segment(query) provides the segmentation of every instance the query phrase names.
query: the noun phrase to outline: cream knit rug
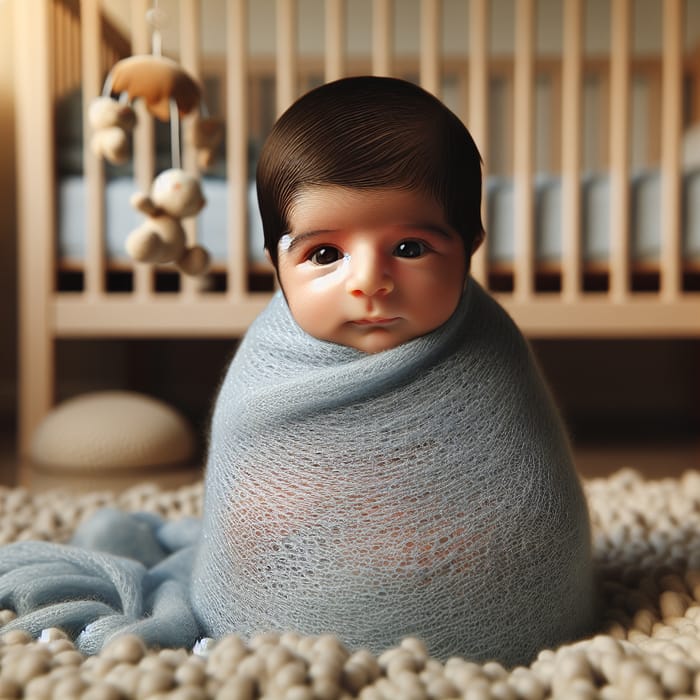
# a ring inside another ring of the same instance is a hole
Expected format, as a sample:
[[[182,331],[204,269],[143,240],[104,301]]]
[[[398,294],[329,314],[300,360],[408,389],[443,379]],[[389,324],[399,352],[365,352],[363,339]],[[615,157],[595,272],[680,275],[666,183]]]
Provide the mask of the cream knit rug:
[[[428,657],[419,640],[407,639],[399,648],[387,650],[378,656],[363,652],[349,653],[331,637],[305,638],[292,634],[256,637],[248,646],[233,636],[189,650],[146,650],[138,640],[126,636],[114,642],[95,657],[83,658],[59,630],[46,630],[39,641],[17,631],[0,634],[0,699],[25,697],[37,700],[118,700],[122,698],[190,700],[209,698],[241,700],[263,697],[272,700],[318,700],[358,697],[368,700],[448,698],[515,700],[519,698],[631,699],[700,697],[700,473],[690,472],[677,479],[646,481],[634,471],[623,470],[608,478],[585,482],[594,530],[594,549],[604,603],[599,635],[551,650],[543,650],[530,666],[505,670],[499,663],[473,664],[468,659],[454,658],[442,663]],[[19,489],[0,491],[0,543],[24,539],[66,540],[81,520],[100,506],[116,505],[128,510],[152,510],[173,518],[200,513],[202,488],[200,484],[166,492],[144,484],[118,496],[95,493],[78,496],[57,492],[33,495]],[[11,611],[0,611],[0,623],[13,618]]]

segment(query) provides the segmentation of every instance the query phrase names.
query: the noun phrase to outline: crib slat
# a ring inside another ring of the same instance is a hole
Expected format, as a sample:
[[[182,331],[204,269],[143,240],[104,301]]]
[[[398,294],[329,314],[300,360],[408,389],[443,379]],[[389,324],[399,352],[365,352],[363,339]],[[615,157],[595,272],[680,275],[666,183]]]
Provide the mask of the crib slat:
[[[54,25],[54,48],[55,52],[54,63],[54,89],[57,95],[65,94],[66,88],[66,69],[65,62],[66,38],[66,25],[65,21],[67,12],[67,8],[62,5],[54,3],[52,7],[52,18]]]
[[[180,65],[196,80],[201,81],[201,0],[180,0],[179,7],[179,25]],[[198,170],[196,155],[196,150],[188,138],[181,140],[182,156],[182,168],[196,174]],[[187,115],[182,124],[182,130],[186,132],[194,115]],[[195,232],[193,227],[188,227],[190,220],[184,225],[189,234]]]
[[[54,89],[57,95],[61,95],[65,93],[67,89],[66,75],[67,71],[65,59],[66,53],[67,21],[68,10],[64,5],[52,3],[51,8],[54,27],[54,53],[55,51],[53,70],[54,68]]]
[[[248,28],[248,13],[247,0],[229,0],[227,6],[227,71],[226,141],[228,224],[227,255],[227,293],[233,302],[240,299],[248,292],[248,261],[249,257],[247,229],[248,145],[248,110],[241,107],[247,104]]]
[[[67,91],[75,88],[80,80],[79,63],[77,69],[72,60],[76,48],[80,47],[82,42],[79,23],[71,14],[68,8],[64,7],[62,14],[60,32],[64,39],[65,43],[61,48],[62,74],[63,90]]]
[[[346,30],[345,14],[346,8],[345,0],[326,0],[325,7],[325,81],[329,82],[342,78],[345,72]]]
[[[440,56],[441,22],[440,18],[441,6],[441,0],[421,0],[420,11],[420,83],[423,88],[436,96],[440,95]]]
[[[201,65],[200,61],[201,49],[201,0],[180,0],[180,62],[183,68],[199,81],[201,77]],[[183,169],[197,176],[198,170],[195,147],[185,138],[182,142],[183,158]],[[182,294],[186,299],[193,299],[201,285],[201,280],[181,274],[180,278]],[[197,237],[197,222],[195,217],[190,217],[183,222],[189,246],[195,244]],[[193,116],[190,115],[183,120],[184,133],[191,125]]]
[[[80,78],[81,66],[81,50],[80,41],[76,40],[71,42],[70,67],[70,74],[71,88],[75,87]],[[72,18],[72,23],[71,34],[77,35],[80,30],[78,20]],[[100,69],[104,71],[106,63],[100,55]]]
[[[652,69],[644,74],[647,94],[645,100],[645,108],[647,115],[647,127],[646,150],[645,154],[646,164],[653,166],[660,163],[661,159],[662,121],[659,107],[662,103],[663,63],[663,58],[660,59],[658,71]]]
[[[392,70],[393,20],[392,22],[393,0],[374,0],[373,4],[372,29],[372,74],[378,76],[391,76]]]
[[[534,50],[535,0],[516,0],[515,55],[514,98],[514,157],[515,207],[514,215],[515,229],[514,295],[520,300],[527,300],[533,294],[534,270],[533,143],[534,133],[533,115],[534,109]]]
[[[691,84],[697,86],[700,82],[700,44],[693,51],[689,59],[690,63],[689,67],[689,77]],[[700,121],[700,90],[696,87],[692,92],[690,103],[690,120],[692,124]]]
[[[630,276],[629,205],[630,201],[629,188],[629,140],[628,129],[630,113],[630,87],[629,64],[631,24],[630,0],[612,0],[611,19],[610,133],[610,190],[611,194],[610,229],[610,295],[615,302],[622,302],[628,297]]]
[[[15,104],[17,171],[18,263],[18,320],[19,356],[21,360],[18,364],[18,452],[23,457],[27,457],[34,431],[54,401],[55,357],[54,333],[55,329],[54,285],[56,257],[56,199],[54,157],[52,66],[52,47],[49,4],[43,0],[26,0],[14,4],[13,28],[15,36],[24,38],[14,42],[14,75],[17,86]]]
[[[155,143],[152,118],[145,108],[142,100],[138,100],[135,104],[138,122],[134,131],[133,145],[134,151],[133,161],[135,180],[135,188],[145,192],[149,191],[155,172]],[[146,14],[151,6],[150,0],[132,0],[131,4],[132,48],[132,54],[147,54],[151,52],[151,32],[146,20]],[[134,264],[134,293],[137,299],[144,301],[153,297],[153,270],[151,265]]]
[[[488,70],[488,36],[489,29],[487,0],[471,0],[470,6],[469,25],[469,129],[480,151],[483,161],[483,179],[484,185],[482,199],[482,220],[487,234],[481,247],[472,260],[472,274],[481,285],[488,286],[488,249],[489,243],[487,213],[488,211],[486,189],[487,165],[489,161],[488,146],[489,135],[488,130],[488,83],[489,79]]]
[[[582,275],[581,248],[581,201],[580,178],[582,143],[582,56],[583,10],[581,0],[566,0],[564,8],[563,54],[561,97],[562,109],[562,223],[563,258],[562,263],[562,290],[564,298],[567,302],[575,301],[581,290]]]
[[[681,197],[680,148],[682,121],[682,79],[683,9],[681,0],[666,0],[663,4],[664,13],[663,18],[662,97],[661,157],[662,191],[660,231],[664,232],[661,242],[661,293],[665,301],[676,301],[682,287],[681,266],[682,246],[682,226],[680,210]]]
[[[86,211],[85,272],[85,293],[91,297],[98,297],[104,292],[105,268],[105,248],[104,244],[105,208],[104,198],[105,182],[103,165],[90,149],[91,131],[86,127],[83,131],[83,156]],[[82,76],[82,86],[83,114],[86,115],[93,98],[101,93],[100,26],[100,5],[92,0],[82,0],[80,8],[81,16]]]
[[[277,29],[276,75],[277,81],[277,114],[279,115],[289,107],[296,97],[297,65],[297,0],[277,0],[277,11],[276,15]]]

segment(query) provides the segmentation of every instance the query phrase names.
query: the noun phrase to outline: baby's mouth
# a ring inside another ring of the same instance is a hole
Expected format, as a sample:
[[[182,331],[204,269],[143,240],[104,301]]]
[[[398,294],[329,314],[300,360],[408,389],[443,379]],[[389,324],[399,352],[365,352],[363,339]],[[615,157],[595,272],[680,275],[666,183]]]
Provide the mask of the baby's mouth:
[[[372,326],[370,325],[382,326],[389,325],[399,320],[398,317],[373,317],[369,318],[366,318],[354,321],[353,323],[357,325],[364,326]]]

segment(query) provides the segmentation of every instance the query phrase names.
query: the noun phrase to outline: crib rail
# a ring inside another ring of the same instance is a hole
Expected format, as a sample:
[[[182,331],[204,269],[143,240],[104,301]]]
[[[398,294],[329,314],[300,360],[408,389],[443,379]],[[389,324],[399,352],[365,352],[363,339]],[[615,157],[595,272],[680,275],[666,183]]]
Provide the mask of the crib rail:
[[[297,40],[301,18],[296,0],[274,0],[277,50],[272,64],[248,54],[248,0],[229,0],[226,4],[227,52],[220,66],[226,99],[227,145],[226,153],[229,213],[226,233],[229,253],[225,266],[219,266],[223,293],[215,294],[185,278],[176,283],[179,293],[162,300],[153,270],[136,264],[131,272],[132,294],[117,300],[141,310],[144,304],[189,301],[243,305],[251,302],[250,311],[233,314],[246,320],[234,328],[239,332],[265,301],[265,293],[252,292],[247,230],[248,145],[251,133],[262,129],[248,118],[254,82],[263,75],[274,77],[277,115],[318,75],[325,81],[355,72],[414,76],[426,89],[440,96],[445,74],[455,75],[458,86],[457,108],[480,144],[486,176],[490,168],[490,86],[495,78],[510,85],[512,112],[519,117],[510,120],[511,164],[515,194],[515,252],[510,271],[488,259],[488,240],[473,262],[473,275],[514,309],[534,302],[543,292],[538,280],[548,269],[536,258],[534,178],[537,166],[534,149],[536,84],[543,76],[550,81],[557,143],[552,147],[549,166],[562,175],[562,255],[554,286],[558,302],[573,303],[592,295],[584,276],[594,268],[582,259],[581,201],[583,77],[597,76],[607,88],[608,115],[601,124],[612,191],[610,216],[611,248],[602,291],[595,289],[599,301],[623,304],[636,293],[632,277],[639,268],[630,257],[630,149],[631,83],[635,74],[645,73],[653,84],[648,94],[660,98],[659,136],[648,140],[659,145],[663,187],[661,218],[664,234],[653,285],[660,301],[673,302],[685,293],[681,238],[680,136],[683,123],[683,74],[696,75],[698,61],[691,56],[684,66],[682,21],[684,0],[663,2],[663,51],[656,64],[631,55],[632,0],[612,0],[610,16],[612,35],[609,57],[587,57],[583,50],[585,0],[564,0],[562,21],[563,49],[560,60],[538,55],[535,30],[537,6],[536,0],[515,0],[513,59],[490,55],[488,40],[492,18],[487,0],[472,0],[468,5],[469,47],[463,59],[442,53],[441,0],[420,0],[420,42],[415,58],[393,55],[396,9],[392,0],[373,0],[372,45],[367,62],[347,54],[347,16],[351,8],[345,0],[325,0],[325,50],[321,61],[301,56]],[[111,63],[127,53],[145,53],[151,50],[149,28],[145,21],[150,0],[130,0],[132,33],[129,41],[106,18],[98,0],[52,0],[48,31],[52,49],[60,58],[52,62],[53,95],[56,99],[79,83],[83,89],[84,110],[98,92]],[[87,235],[81,294],[57,295],[58,318],[69,328],[87,306],[83,301],[111,299],[109,273],[115,266],[105,256],[104,166],[89,151],[90,132],[84,131],[84,166],[87,191],[85,216]],[[202,78],[201,0],[179,1],[179,60],[194,76]],[[141,106],[134,148],[135,188],[147,189],[155,174],[153,123]],[[196,170],[194,153],[185,151],[184,166]],[[193,240],[198,236],[195,223],[189,222],[188,235]],[[698,81],[693,79],[691,99],[697,101]],[[86,330],[95,328],[91,317],[85,321]],[[142,332],[141,324],[134,318],[133,326]],[[221,333],[235,330],[229,323]],[[164,334],[174,331],[162,324]]]
[[[271,272],[251,264],[248,237],[249,142],[263,135],[271,119],[314,83],[356,73],[409,77],[447,101],[472,130],[483,156],[485,176],[505,172],[514,179],[514,257],[506,266],[489,256],[489,238],[473,260],[472,274],[498,297],[527,334],[534,336],[700,336],[700,261],[683,259],[680,154],[681,131],[689,115],[700,121],[700,51],[684,52],[684,0],[659,0],[664,38],[660,55],[641,56],[633,51],[632,30],[633,0],[610,0],[611,43],[608,52],[592,54],[585,49],[586,0],[562,0],[562,55],[537,51],[537,0],[514,0],[513,40],[510,53],[489,46],[494,15],[489,0],[464,0],[464,48],[446,53],[442,42],[444,7],[440,0],[418,0],[419,41],[414,53],[396,51],[396,17],[406,6],[387,0],[371,0],[371,36],[364,54],[348,46],[349,16],[358,6],[345,0],[323,0],[323,51],[313,55],[301,50],[298,32],[309,19],[295,0],[272,0],[276,53],[253,52],[249,35],[251,0],[225,0],[225,52],[221,57],[203,56],[203,0],[177,1],[178,50],[173,54],[195,77],[220,79],[222,116],[226,122],[226,144],[227,258],[215,268],[214,287],[180,278],[176,273],[135,265],[122,269],[107,258],[105,243],[105,165],[89,152],[89,131],[84,132],[83,161],[87,191],[85,256],[72,273],[56,255],[54,103],[78,84],[83,88],[83,114],[91,98],[100,92],[107,69],[125,54],[150,52],[150,32],[144,19],[150,0],[124,0],[130,9],[128,37],[107,19],[100,0],[25,0],[15,5],[16,33],[30,38],[15,45],[20,89],[17,100],[21,291],[21,358],[27,358],[21,376],[23,442],[51,403],[53,344],[58,337],[240,336],[266,303],[273,286]],[[642,265],[631,257],[630,209],[632,89],[639,75],[648,82],[648,160],[661,168],[661,254]],[[594,264],[582,257],[582,177],[586,165],[583,121],[585,85],[598,84],[601,115],[594,158],[611,180],[609,259]],[[538,85],[546,83],[551,142],[547,148],[546,167],[562,179],[562,257],[555,265],[537,259],[535,220],[535,174],[543,159],[537,149]],[[153,123],[141,107],[134,142],[134,188],[147,189],[156,171]],[[267,86],[274,84],[273,115],[266,114]],[[184,166],[196,170],[194,154],[186,149]],[[67,274],[79,280],[71,292],[64,284]],[[191,240],[200,235],[194,222],[187,229]],[[115,292],[114,276],[128,281]],[[502,101],[494,100],[494,86],[500,86]],[[483,211],[487,232],[489,211],[485,201]],[[37,195],[47,206],[36,208]]]

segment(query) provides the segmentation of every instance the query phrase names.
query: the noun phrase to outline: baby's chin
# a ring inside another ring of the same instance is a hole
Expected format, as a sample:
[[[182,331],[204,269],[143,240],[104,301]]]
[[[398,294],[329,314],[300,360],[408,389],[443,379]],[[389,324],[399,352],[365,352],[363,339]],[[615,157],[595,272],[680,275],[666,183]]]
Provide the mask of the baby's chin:
[[[375,328],[359,331],[353,328],[350,332],[343,332],[331,337],[319,338],[358,350],[367,354],[375,354],[393,349],[431,331],[415,333],[407,332],[398,332],[393,329]]]
[[[349,346],[368,354],[375,354],[396,348],[411,339],[403,339],[399,340],[383,338],[371,337]]]

